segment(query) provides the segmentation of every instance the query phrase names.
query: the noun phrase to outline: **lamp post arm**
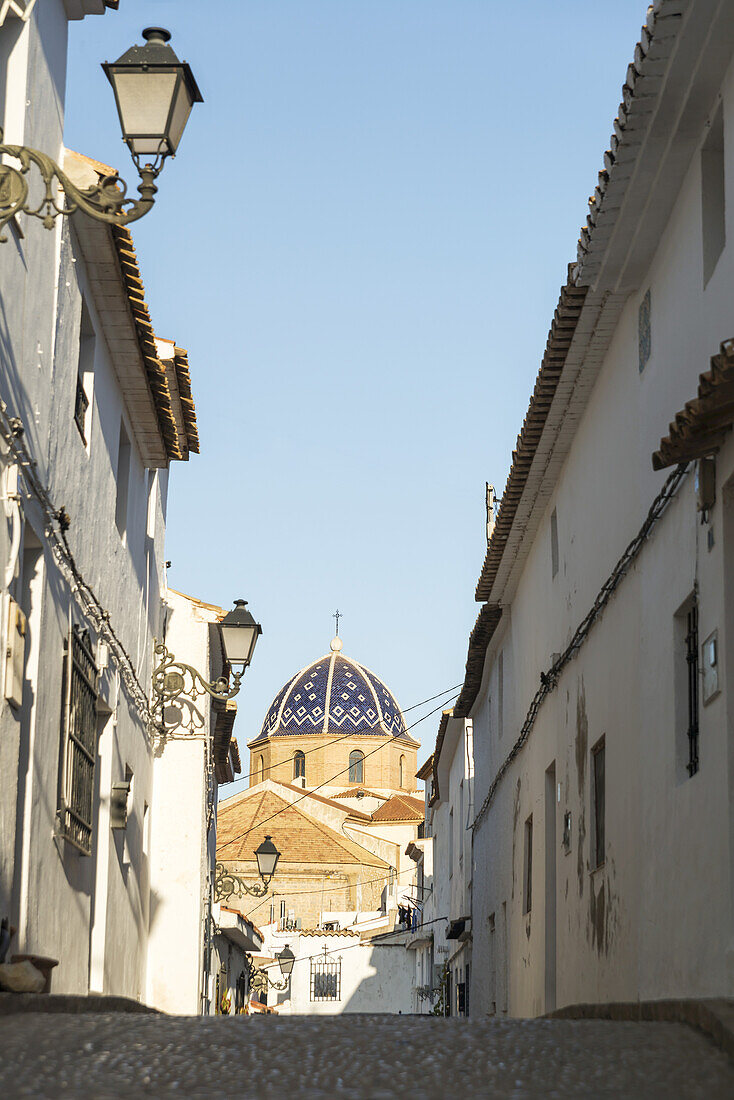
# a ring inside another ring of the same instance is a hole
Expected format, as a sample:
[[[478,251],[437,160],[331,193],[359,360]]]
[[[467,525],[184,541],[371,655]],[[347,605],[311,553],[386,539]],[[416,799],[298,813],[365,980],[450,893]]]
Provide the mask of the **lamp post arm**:
[[[20,170],[6,163],[0,164],[0,234],[8,222],[19,213],[39,218],[46,229],[52,229],[56,218],[62,215],[70,215],[80,210],[94,219],[115,225],[123,225],[141,218],[153,207],[157,190],[154,181],[160,170],[161,162],[139,168],[141,182],[139,186],[140,198],[136,199],[127,196],[127,185],[115,175],[102,177],[98,183],[86,189],[77,187],[54,160],[43,152],[27,147],[4,144],[3,131],[0,127],[0,156],[9,156],[20,162]],[[45,186],[43,197],[36,207],[28,204],[29,190],[27,175],[33,164],[37,167]],[[64,193],[65,201],[59,205],[55,179]],[[0,235],[0,244],[7,241],[7,235]]]
[[[239,897],[246,895],[257,897],[264,897],[268,891],[268,884],[264,882],[252,884],[248,884],[243,877],[232,871],[228,870],[224,863],[217,862],[215,868],[214,895],[215,901],[225,901],[234,896]]]
[[[284,991],[289,986],[289,978],[285,976],[281,982],[274,982],[269,976],[266,969],[262,967],[256,967],[252,960],[251,956],[247,953],[246,958],[246,966],[250,981],[250,986],[252,990],[266,992],[268,988],[278,991]]]
[[[153,692],[157,703],[160,707],[166,706],[182,695],[195,699],[204,694],[210,695],[213,699],[224,702],[231,699],[238,694],[244,669],[234,673],[231,684],[224,676],[212,682],[206,681],[200,672],[190,665],[176,660],[174,655],[168,650],[164,643],[159,643],[154,648],[154,654],[161,658],[152,675]]]

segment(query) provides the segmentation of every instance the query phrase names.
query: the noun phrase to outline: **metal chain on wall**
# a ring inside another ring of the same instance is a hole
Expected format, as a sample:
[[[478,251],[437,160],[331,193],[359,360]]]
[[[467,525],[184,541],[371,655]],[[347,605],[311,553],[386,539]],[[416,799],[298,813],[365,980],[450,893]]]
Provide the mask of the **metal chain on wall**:
[[[68,543],[66,532],[70,524],[70,519],[64,508],[55,509],[48,492],[41,482],[37,472],[37,464],[30,454],[24,440],[24,426],[19,418],[9,416],[6,404],[0,400],[0,436],[8,447],[9,457],[21,470],[28,494],[36,499],[42,509],[45,520],[45,534],[55,558],[83,612],[93,624],[100,639],[107,645],[131,699],[144,722],[147,731],[152,718],[147,697],[139,680],[131,658],[110,624],[109,613],[103,606],[80,572]]]
[[[540,672],[541,683],[532,700],[518,737],[508,755],[500,766],[471,827],[475,829],[488,810],[501,781],[527,740],[542,704],[546,698],[557,686],[561,673],[579,650],[638,554],[668,504],[675,494],[688,469],[689,463],[685,462],[678,465],[667,478],[660,492],[653,502],[639,531],[627,547],[599,592],[591,608],[576,630],[569,644],[547,672]]]

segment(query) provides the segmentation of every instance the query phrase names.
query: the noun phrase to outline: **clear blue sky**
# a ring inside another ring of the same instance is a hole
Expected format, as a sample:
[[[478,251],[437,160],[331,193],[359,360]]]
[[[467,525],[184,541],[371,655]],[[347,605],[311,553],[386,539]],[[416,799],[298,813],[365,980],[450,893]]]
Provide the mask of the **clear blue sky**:
[[[118,57],[151,23],[170,27],[173,47],[192,67],[206,101],[193,111],[178,157],[162,173],[157,206],[133,231],[155,331],[188,348],[203,452],[172,471],[167,548],[171,586],[227,607],[238,596],[246,597],[265,630],[240,697],[236,730],[243,756],[277,690],[298,668],[328,651],[338,605],[345,653],[374,668],[405,708],[463,679],[468,637],[478,610],[472,596],[485,551],[484,484],[489,479],[501,493],[558,296],[596,180],[646,7],[640,0],[590,4],[581,0],[223,0],[123,0],[121,10],[71,25],[66,144],[117,167],[134,189],[136,174],[120,138],[113,97],[98,63]],[[436,737],[437,715],[416,727],[427,756]]]

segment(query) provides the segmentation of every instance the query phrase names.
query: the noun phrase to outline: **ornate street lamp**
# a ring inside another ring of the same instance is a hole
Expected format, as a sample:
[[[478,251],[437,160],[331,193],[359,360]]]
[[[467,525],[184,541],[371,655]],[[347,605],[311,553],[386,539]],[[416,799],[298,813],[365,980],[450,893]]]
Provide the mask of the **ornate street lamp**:
[[[243,665],[243,670],[250,665],[258,638],[262,633],[262,629],[247,609],[245,600],[237,599],[234,608],[221,620],[220,627],[228,662],[232,665],[239,664]]]
[[[278,991],[283,991],[288,987],[295,960],[295,956],[287,943],[282,951],[276,954],[283,980],[279,982],[273,981],[269,976],[266,969],[255,967],[249,955],[246,958],[251,988],[265,993],[269,987]]]
[[[140,176],[139,199],[126,197],[127,185],[116,175],[103,177],[98,184],[86,189],[78,188],[48,155],[33,148],[3,144],[3,133],[0,127],[0,154],[20,161],[20,169],[0,163],[0,234],[9,220],[20,212],[39,218],[49,230],[59,215],[69,215],[79,210],[100,221],[120,225],[139,219],[152,208],[157,190],[154,182],[168,156],[174,156],[194,102],[204,101],[188,64],[180,62],[169,44],[170,33],[162,28],[148,28],[142,32],[146,46],[134,46],[113,63],[106,63],[102,66],[114,90],[124,141],[128,144]],[[38,169],[46,188],[38,206],[28,204],[29,187],[26,177],[33,163]],[[59,186],[66,196],[59,206]],[[1,243],[8,237],[0,235]]]
[[[290,978],[295,960],[295,956],[287,943],[282,951],[276,955],[282,974],[286,979]]]
[[[227,869],[226,865],[220,862],[216,862],[214,890],[215,901],[224,901],[234,896],[250,895],[261,898],[267,894],[269,884],[274,875],[280,854],[273,842],[271,836],[267,835],[265,839],[254,852],[257,861],[261,882],[249,885],[241,875]]]
[[[225,658],[230,666],[242,666],[235,671],[231,684],[225,676],[209,683],[194,667],[177,660],[164,643],[158,643],[153,650],[161,659],[152,675],[152,685],[156,707],[162,710],[183,695],[194,701],[206,693],[219,702],[225,702],[238,694],[244,672],[251,662],[257,640],[263,630],[246,609],[246,600],[237,600],[233,609],[221,621],[220,628]]]

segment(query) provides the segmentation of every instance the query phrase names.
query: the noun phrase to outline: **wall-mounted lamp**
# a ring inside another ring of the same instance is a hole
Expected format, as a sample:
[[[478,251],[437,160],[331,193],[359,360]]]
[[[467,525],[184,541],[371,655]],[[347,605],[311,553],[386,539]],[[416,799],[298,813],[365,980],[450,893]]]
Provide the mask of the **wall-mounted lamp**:
[[[271,979],[264,968],[255,967],[249,955],[246,958],[251,988],[264,993],[270,988],[279,991],[283,991],[288,987],[295,960],[295,956],[287,943],[282,950],[274,956],[278,962],[282,977],[282,981],[276,982]]]
[[[183,695],[194,701],[205,693],[218,701],[225,702],[238,694],[244,672],[251,662],[258,637],[262,634],[262,629],[246,608],[246,600],[235,600],[235,606],[221,621],[220,628],[225,658],[230,666],[242,666],[235,671],[231,685],[225,676],[211,682],[206,681],[200,672],[190,665],[178,661],[163,643],[156,644],[154,651],[161,659],[152,675],[152,687],[156,708],[161,710]]]
[[[243,877],[227,868],[225,864],[217,861],[215,870],[214,896],[216,901],[224,901],[233,896],[251,895],[257,897],[263,897],[267,892],[269,884],[275,873],[280,853],[272,841],[271,835],[267,835],[264,840],[254,852],[257,862],[261,883],[248,884]]]
[[[3,133],[0,127],[0,155],[20,161],[20,169],[0,163],[0,234],[9,220],[19,213],[37,217],[51,230],[58,215],[69,215],[79,210],[100,221],[120,225],[139,219],[152,208],[157,190],[154,182],[166,158],[175,154],[193,104],[204,101],[188,64],[180,62],[169,44],[170,33],[163,28],[151,27],[142,32],[146,45],[130,47],[115,63],[105,63],[102,67],[113,87],[124,141],[128,144],[140,176],[139,199],[126,197],[127,185],[116,175],[103,177],[98,184],[86,189],[78,188],[48,155],[33,148],[3,144]],[[46,188],[38,206],[28,204],[29,188],[26,176],[32,164],[38,168]],[[59,187],[65,194],[59,206]],[[7,236],[0,236],[0,242],[7,241]]]

